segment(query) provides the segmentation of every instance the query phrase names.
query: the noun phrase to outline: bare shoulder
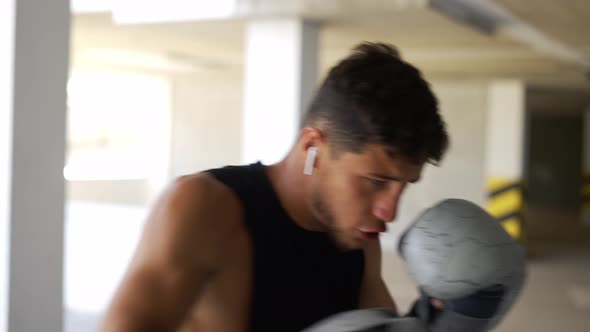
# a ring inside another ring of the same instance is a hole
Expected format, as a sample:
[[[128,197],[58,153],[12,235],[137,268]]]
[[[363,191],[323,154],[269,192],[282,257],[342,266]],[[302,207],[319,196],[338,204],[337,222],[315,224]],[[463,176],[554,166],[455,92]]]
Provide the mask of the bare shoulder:
[[[170,184],[161,197],[161,203],[170,208],[181,211],[210,217],[212,218],[203,218],[194,226],[198,226],[203,223],[210,223],[210,220],[219,217],[223,217],[228,221],[217,225],[213,229],[221,229],[225,227],[235,227],[239,225],[242,210],[240,201],[232,191],[226,186],[207,173],[200,173],[192,175],[184,176],[178,178]]]
[[[229,251],[233,251],[235,246],[243,243],[246,232],[242,218],[242,209],[240,201],[231,190],[207,173],[200,173],[192,175],[180,177],[173,181],[160,196],[154,205],[150,214],[144,235],[146,241],[153,245],[155,241],[162,241],[162,246],[155,246],[164,251],[162,257],[166,257],[170,260],[182,262],[191,261],[200,263],[201,268],[216,269],[223,260],[223,255]]]

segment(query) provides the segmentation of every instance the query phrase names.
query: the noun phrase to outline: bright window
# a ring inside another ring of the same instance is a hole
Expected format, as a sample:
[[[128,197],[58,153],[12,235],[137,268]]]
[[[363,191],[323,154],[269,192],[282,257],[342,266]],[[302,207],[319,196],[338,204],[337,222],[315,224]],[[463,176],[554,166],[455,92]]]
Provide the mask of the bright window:
[[[157,77],[126,72],[90,70],[74,71],[68,85],[68,152],[64,174],[67,180],[103,180],[148,179],[165,173],[167,168],[168,157],[169,141],[170,89],[168,80]]]

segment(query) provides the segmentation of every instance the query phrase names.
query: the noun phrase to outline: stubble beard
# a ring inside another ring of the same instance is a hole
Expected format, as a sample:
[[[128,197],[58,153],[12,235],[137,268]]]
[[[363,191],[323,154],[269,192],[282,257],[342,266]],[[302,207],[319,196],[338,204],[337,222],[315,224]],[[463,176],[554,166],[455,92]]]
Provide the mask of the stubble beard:
[[[337,228],[334,215],[327,204],[324,197],[319,190],[315,190],[312,195],[311,200],[312,207],[315,213],[318,217],[319,221],[326,229],[329,236],[335,244],[338,247],[343,250],[349,250],[354,249],[351,244],[345,241],[344,235],[345,235],[342,231]]]

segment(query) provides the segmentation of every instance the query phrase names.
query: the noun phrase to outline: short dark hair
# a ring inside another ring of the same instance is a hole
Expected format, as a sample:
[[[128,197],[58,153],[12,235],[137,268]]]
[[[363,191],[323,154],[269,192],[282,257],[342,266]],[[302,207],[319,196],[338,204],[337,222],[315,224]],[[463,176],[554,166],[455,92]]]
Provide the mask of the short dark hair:
[[[428,84],[416,68],[402,60],[396,48],[388,44],[363,42],[355,47],[350,55],[331,69],[313,99],[303,121],[303,126],[317,126],[322,130],[337,152],[350,152],[361,153],[367,144],[376,143],[384,145],[388,154],[393,157],[402,156],[416,163],[428,162],[434,164],[439,163],[450,142],[444,124],[438,111],[438,103]]]

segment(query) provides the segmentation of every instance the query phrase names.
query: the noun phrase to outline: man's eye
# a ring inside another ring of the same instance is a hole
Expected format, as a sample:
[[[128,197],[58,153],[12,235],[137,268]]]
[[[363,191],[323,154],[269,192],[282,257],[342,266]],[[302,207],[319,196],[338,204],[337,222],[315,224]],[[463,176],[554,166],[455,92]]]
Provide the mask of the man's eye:
[[[372,178],[367,178],[368,181],[373,185],[378,187],[382,187],[386,185],[386,181]]]

